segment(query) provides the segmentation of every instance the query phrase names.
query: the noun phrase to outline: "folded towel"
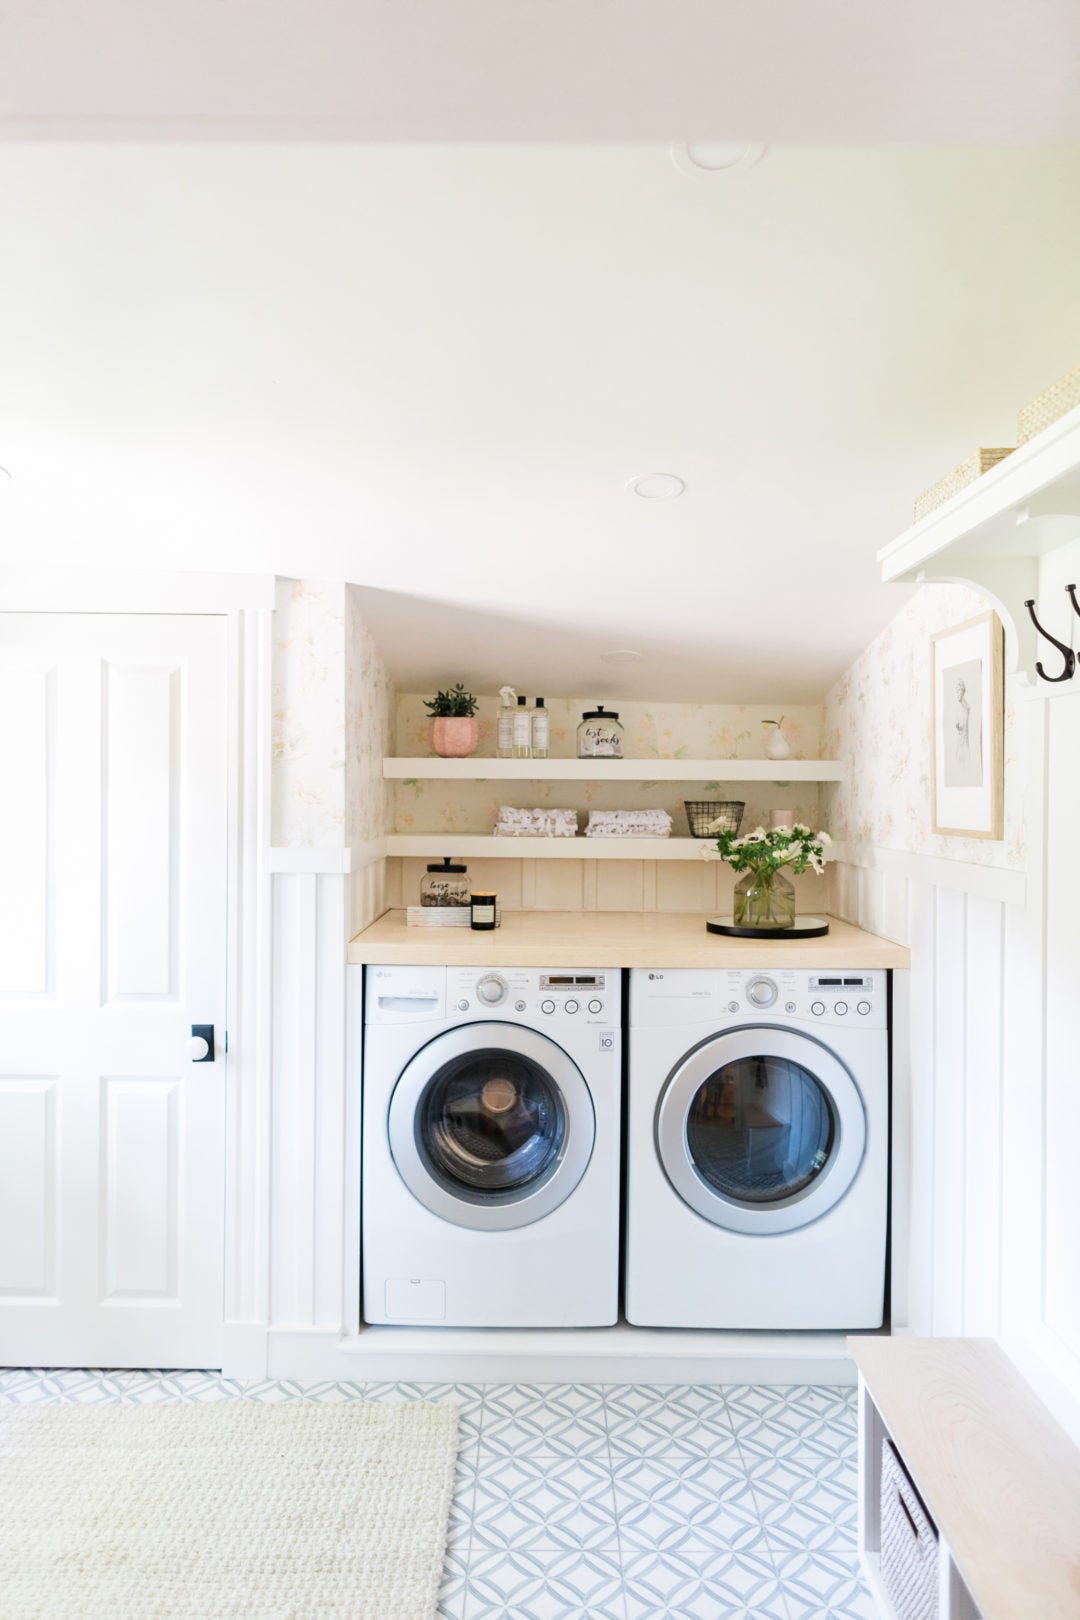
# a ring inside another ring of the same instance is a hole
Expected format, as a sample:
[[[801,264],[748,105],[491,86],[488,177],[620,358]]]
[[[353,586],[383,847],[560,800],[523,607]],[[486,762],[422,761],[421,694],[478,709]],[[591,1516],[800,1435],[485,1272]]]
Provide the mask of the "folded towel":
[[[499,836],[534,837],[576,837],[578,829],[577,811],[567,809],[539,808],[529,809],[501,805],[493,832]]]
[[[644,810],[600,811],[590,812],[586,833],[586,837],[669,837],[672,829],[672,818],[666,811],[655,809]]]

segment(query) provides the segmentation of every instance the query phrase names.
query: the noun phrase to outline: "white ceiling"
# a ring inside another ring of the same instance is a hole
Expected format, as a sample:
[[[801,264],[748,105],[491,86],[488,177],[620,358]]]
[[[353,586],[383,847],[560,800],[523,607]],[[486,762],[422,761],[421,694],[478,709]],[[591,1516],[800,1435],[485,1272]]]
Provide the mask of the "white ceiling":
[[[758,166],[737,176],[684,177],[661,146],[564,147],[0,145],[3,244],[0,253],[0,460],[14,475],[0,498],[0,551],[7,562],[254,571],[348,579],[371,588],[368,613],[403,685],[511,683],[552,694],[761,701],[818,697],[903,599],[878,583],[874,549],[907,524],[914,494],[979,444],[1011,443],[1016,407],[1080,358],[1080,151],[772,148]],[[623,490],[631,475],[662,469],[683,477],[687,492],[673,502],[643,502]],[[647,655],[629,670],[609,671],[599,653],[627,645]]]
[[[1080,10],[1074,0],[669,0],[280,0],[271,5],[249,0],[7,0],[0,53],[0,127],[18,136],[321,138],[371,140],[645,140],[738,138],[783,141],[1066,141],[1080,137]]]

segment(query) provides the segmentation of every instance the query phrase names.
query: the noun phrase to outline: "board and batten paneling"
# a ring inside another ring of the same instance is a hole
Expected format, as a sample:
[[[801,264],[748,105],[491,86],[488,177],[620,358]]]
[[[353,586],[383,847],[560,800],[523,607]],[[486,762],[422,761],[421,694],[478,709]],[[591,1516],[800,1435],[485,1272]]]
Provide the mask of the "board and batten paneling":
[[[350,879],[340,849],[271,852],[272,888],[271,1003],[272,1007],[272,1104],[269,1322],[272,1328],[338,1330],[342,1327],[351,1287],[345,1267],[358,1268],[357,1240],[350,1212],[358,1198],[358,1140],[351,1151],[345,1110],[348,1085],[359,1086],[359,1072],[351,1073],[346,1052],[344,943]]]
[[[1003,1073],[1002,1034],[1007,992],[1006,943],[1010,930],[1022,929],[1024,881],[1022,874],[875,850],[853,853],[833,870],[834,914],[909,945],[913,956],[910,975],[895,975],[894,994],[892,1324],[935,1335],[995,1335],[1002,1330]]]

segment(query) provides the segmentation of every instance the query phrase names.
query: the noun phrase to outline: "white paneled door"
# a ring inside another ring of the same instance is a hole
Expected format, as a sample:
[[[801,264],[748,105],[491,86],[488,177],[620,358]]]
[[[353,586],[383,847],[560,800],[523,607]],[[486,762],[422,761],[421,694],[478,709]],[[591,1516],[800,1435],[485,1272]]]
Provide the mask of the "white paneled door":
[[[227,782],[226,621],[222,616],[0,614],[0,703],[4,740],[0,814],[0,1364],[214,1367],[221,1363],[224,1188]],[[216,1061],[196,1063],[188,1047],[193,1024],[214,1026]]]

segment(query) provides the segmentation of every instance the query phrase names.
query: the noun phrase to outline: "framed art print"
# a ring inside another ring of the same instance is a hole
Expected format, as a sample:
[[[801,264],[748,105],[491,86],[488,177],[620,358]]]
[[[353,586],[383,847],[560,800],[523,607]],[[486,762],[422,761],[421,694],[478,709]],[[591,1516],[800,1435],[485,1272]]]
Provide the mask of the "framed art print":
[[[932,730],[931,737],[933,831],[939,834],[996,839],[1003,838],[1003,721],[1004,717],[1003,628],[995,612],[988,612],[957,626],[937,633],[931,639]]]

